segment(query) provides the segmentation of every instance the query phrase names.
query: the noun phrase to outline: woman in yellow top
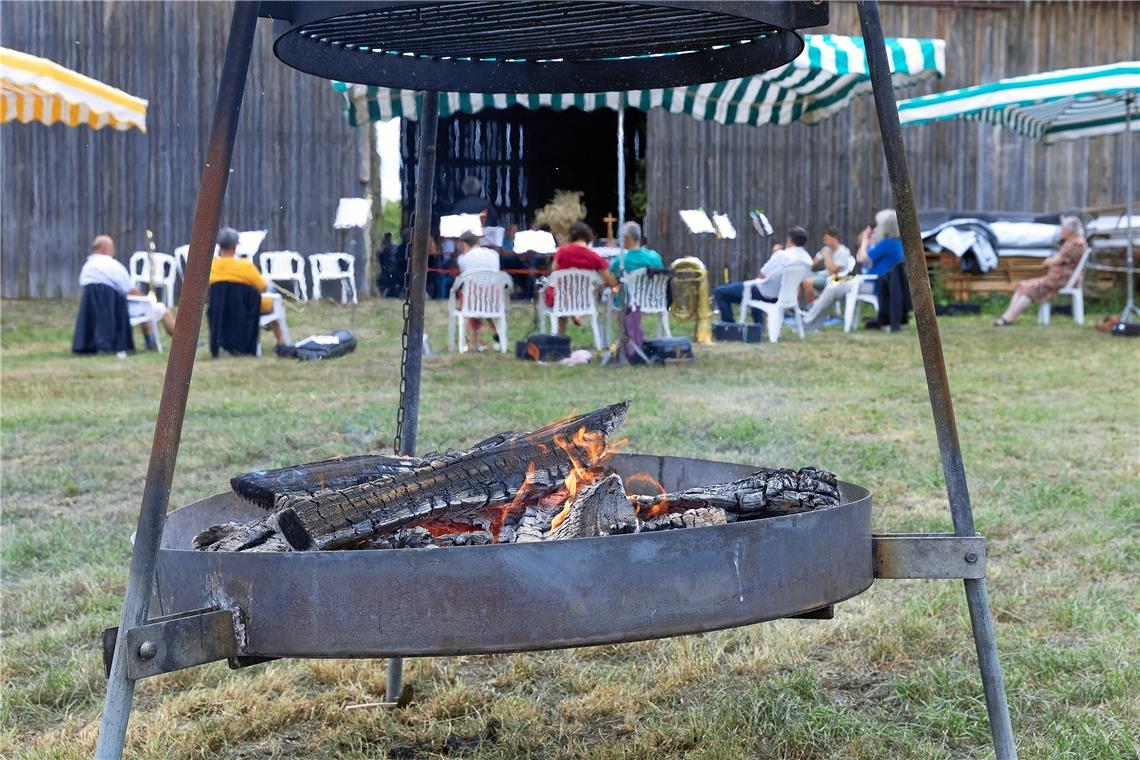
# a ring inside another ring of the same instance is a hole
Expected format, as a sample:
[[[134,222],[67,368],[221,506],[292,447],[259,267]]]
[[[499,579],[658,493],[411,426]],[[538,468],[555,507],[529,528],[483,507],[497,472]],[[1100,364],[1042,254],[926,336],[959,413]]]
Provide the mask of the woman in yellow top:
[[[219,255],[213,259],[209,280],[209,285],[222,282],[228,282],[249,285],[264,294],[268,288],[268,283],[250,260],[235,258],[236,250],[239,240],[239,233],[231,227],[225,227],[220,230],[218,239]],[[284,344],[278,319],[266,325],[273,332],[278,345]],[[272,312],[274,299],[262,295],[260,309],[262,315]]]

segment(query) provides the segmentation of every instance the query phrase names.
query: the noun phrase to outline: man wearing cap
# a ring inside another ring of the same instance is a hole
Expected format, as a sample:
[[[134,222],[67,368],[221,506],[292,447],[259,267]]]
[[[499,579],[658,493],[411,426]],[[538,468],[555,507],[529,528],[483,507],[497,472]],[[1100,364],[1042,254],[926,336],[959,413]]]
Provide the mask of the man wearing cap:
[[[266,293],[268,284],[252,262],[246,259],[236,258],[235,254],[239,239],[239,233],[231,227],[224,227],[219,231],[218,242],[219,253],[212,263],[209,281],[209,285],[224,282],[236,283],[251,286],[261,293]],[[277,345],[284,344],[279,320],[274,320],[266,326],[273,331]],[[260,313],[265,314],[271,313],[273,306],[273,298],[261,297]]]
[[[500,257],[496,251],[481,246],[479,237],[469,231],[464,233],[457,239],[456,246],[459,254],[457,262],[461,274],[476,271],[500,271]],[[480,340],[479,336],[484,320],[477,318],[468,318],[468,326],[471,337],[471,345],[475,346],[477,350],[485,350],[488,346],[487,342]],[[495,341],[501,340],[500,336],[495,334]],[[494,328],[492,324],[492,331],[494,335]]]
[[[100,234],[92,240],[91,251],[82,268],[79,277],[80,288],[90,285],[104,285],[112,287],[124,296],[138,296],[143,294],[134,285],[125,266],[115,258],[116,248],[111,236]],[[175,320],[173,316],[161,302],[138,299],[128,299],[128,310],[132,320],[144,315],[160,321],[169,335],[173,336],[175,328]],[[153,350],[157,348],[154,336],[150,336],[150,321],[141,324],[147,348]]]

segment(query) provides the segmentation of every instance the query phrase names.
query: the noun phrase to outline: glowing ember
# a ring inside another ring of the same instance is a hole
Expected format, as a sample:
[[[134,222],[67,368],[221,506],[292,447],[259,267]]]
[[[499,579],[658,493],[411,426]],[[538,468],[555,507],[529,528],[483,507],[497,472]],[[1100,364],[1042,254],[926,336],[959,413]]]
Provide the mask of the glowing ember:
[[[433,538],[478,530],[478,526],[466,523],[460,523],[445,521],[432,521],[423,524],[422,527],[432,534]]]

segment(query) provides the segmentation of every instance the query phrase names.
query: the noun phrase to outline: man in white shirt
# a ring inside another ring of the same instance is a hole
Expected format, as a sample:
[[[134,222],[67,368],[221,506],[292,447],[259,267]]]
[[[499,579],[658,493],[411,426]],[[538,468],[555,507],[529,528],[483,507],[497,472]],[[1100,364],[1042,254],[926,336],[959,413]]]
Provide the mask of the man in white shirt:
[[[804,281],[803,290],[805,302],[811,304],[816,298],[817,293],[825,289],[830,282],[841,280],[849,276],[854,267],[855,260],[849,249],[840,242],[837,229],[830,229],[823,235],[823,246],[813,259],[813,275]]]
[[[471,271],[500,271],[500,255],[495,251],[481,246],[479,238],[471,232],[466,232],[457,239],[456,248],[459,253],[458,262],[459,269],[461,274]]]
[[[785,245],[777,250],[761,269],[758,277],[761,281],[759,285],[753,287],[753,297],[768,302],[773,302],[777,300],[784,271],[790,267],[797,266],[811,269],[812,258],[803,247],[807,241],[807,233],[803,228],[796,226],[789,230]],[[736,282],[716,287],[713,295],[719,309],[722,321],[735,321],[732,310],[733,304],[739,304],[743,299],[744,282]],[[764,314],[758,309],[752,309],[753,323],[762,324]]]
[[[465,232],[456,240],[456,248],[459,254],[457,263],[461,274],[477,271],[500,271],[500,255],[495,251],[481,246],[478,236],[470,232]],[[467,320],[470,333],[470,343],[478,351],[486,350],[491,345],[479,337],[484,320],[477,318],[471,318]],[[502,339],[495,331],[492,323],[492,333],[496,342]],[[463,297],[461,292],[458,297]]]
[[[126,267],[115,259],[115,246],[113,240],[107,235],[99,235],[93,240],[91,253],[87,258],[81,270],[78,283],[81,288],[91,284],[99,284],[112,287],[124,296],[142,295],[140,291],[134,287]],[[128,299],[128,309],[132,319],[145,315],[159,319],[169,335],[174,335],[175,323],[174,318],[162,303],[138,299]],[[154,338],[150,334],[150,325],[147,321],[141,325],[147,347],[151,349],[155,348]]]

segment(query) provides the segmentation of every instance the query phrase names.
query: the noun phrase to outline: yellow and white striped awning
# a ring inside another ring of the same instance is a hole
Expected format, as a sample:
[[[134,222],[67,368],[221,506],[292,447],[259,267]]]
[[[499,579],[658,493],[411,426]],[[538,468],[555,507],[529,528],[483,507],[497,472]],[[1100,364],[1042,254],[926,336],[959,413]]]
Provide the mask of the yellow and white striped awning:
[[[145,132],[147,101],[66,68],[46,59],[0,47],[0,123],[19,121],[24,123],[39,122],[48,125],[60,123],[73,127],[84,125],[97,129],[108,126],[118,130],[126,130],[133,127]]]

